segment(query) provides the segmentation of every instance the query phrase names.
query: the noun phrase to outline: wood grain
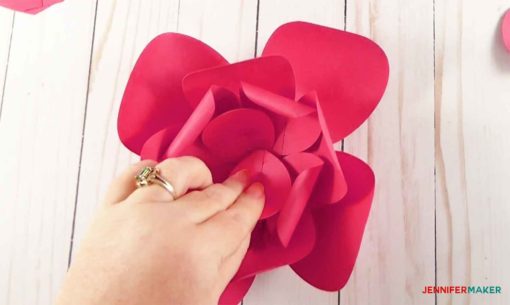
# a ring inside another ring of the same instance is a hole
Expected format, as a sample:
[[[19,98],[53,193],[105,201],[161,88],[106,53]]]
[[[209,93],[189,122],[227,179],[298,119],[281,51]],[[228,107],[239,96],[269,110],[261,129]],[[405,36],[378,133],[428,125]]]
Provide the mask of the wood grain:
[[[137,161],[138,157],[127,150],[120,142],[117,132],[117,115],[124,89],[132,69],[139,55],[145,46],[157,35],[164,32],[177,29],[178,1],[161,0],[163,1],[100,1],[98,6],[93,53],[90,72],[90,80],[81,165],[77,197],[73,249],[77,246],[87,227],[111,180],[126,168],[129,164]]]
[[[70,1],[44,14],[34,16],[16,14],[13,32],[0,126],[0,158],[4,175],[0,175],[1,192],[0,235],[0,303],[12,305],[37,304],[46,305],[51,303],[67,267],[73,212],[82,131],[95,3],[87,0]]]
[[[434,285],[434,122],[434,110],[433,3],[427,0],[410,2],[394,1],[353,1],[347,3],[347,30],[370,37],[382,46],[388,56],[390,64],[390,78],[385,96],[367,123],[345,141],[345,150],[369,162],[377,177],[375,197],[361,249],[352,277],[341,293],[341,304],[435,304],[434,295],[422,295],[421,291],[425,285]]]
[[[435,138],[437,181],[437,281],[439,285],[487,285],[502,286],[503,291],[510,283],[510,240],[507,235],[510,230],[510,208],[505,185],[510,179],[510,139],[505,135],[510,126],[508,118],[510,114],[510,56],[503,48],[499,32],[499,22],[508,5],[508,1],[496,1],[480,2],[443,0],[436,3],[436,80],[435,93],[436,115],[436,134]],[[497,295],[438,295],[438,304],[510,304],[510,297],[508,293]]]

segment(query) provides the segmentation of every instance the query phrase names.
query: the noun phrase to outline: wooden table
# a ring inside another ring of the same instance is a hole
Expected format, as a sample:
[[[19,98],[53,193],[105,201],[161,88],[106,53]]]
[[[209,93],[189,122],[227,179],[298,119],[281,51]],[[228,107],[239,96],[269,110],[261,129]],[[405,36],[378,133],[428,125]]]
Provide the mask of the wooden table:
[[[0,9],[0,304],[13,305],[50,305],[68,265],[72,252],[82,235],[110,180],[136,158],[120,144],[116,130],[117,111],[128,76],[142,48],[159,33],[173,31],[189,34],[211,45],[232,61],[251,58],[260,52],[272,31],[286,21],[305,20],[366,35],[380,44],[389,55],[391,74],[387,92],[371,119],[345,141],[345,150],[368,161],[378,176],[376,196],[355,270],[347,286],[339,293],[327,293],[313,289],[285,268],[260,276],[244,301],[244,305],[421,304],[510,304],[510,204],[507,193],[510,187],[510,53],[506,53],[498,35],[499,20],[510,4],[507,0],[474,1],[468,0],[313,0],[244,0],[203,1],[197,0],[68,0],[35,17]],[[422,294],[423,286],[437,285],[500,285],[503,295],[444,295]]]

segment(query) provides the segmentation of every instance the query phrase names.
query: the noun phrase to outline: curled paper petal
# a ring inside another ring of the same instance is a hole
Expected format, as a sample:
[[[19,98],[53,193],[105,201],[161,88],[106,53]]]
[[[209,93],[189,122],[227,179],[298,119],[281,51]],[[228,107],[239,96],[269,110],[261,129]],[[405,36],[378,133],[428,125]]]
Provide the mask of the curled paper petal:
[[[349,190],[345,197],[337,204],[323,206],[313,212],[317,230],[316,242],[313,250],[307,257],[292,265],[292,269],[310,284],[318,288],[329,291],[336,291],[343,287],[347,281],[351,273],[358,253],[372,201],[375,184],[374,174],[368,165],[362,161],[352,156],[342,152],[337,152],[338,159],[344,171]]]
[[[242,300],[246,294],[253,283],[255,276],[235,281],[230,282],[222,294],[219,300],[219,305],[239,305]]]
[[[64,1],[62,0],[0,0],[0,6],[2,6],[14,10],[31,14],[35,14],[55,4]]]
[[[309,115],[315,113],[315,109],[302,103],[298,103],[292,99],[286,97],[247,83],[242,83],[242,91],[250,101],[274,113],[287,118],[297,118]]]
[[[294,77],[291,67],[285,58],[276,56],[253,59],[225,66],[203,70],[187,75],[183,81],[183,87],[188,101],[193,107],[197,103],[206,91],[213,85],[225,88],[239,95],[241,83],[245,82],[260,87],[289,98],[294,98]],[[271,77],[266,76],[271,75]]]
[[[347,192],[347,186],[343,172],[333,148],[333,144],[326,123],[324,113],[322,109],[322,105],[318,102],[316,94],[313,91],[302,98],[309,103],[315,102],[317,108],[319,123],[322,130],[322,136],[319,141],[318,148],[312,152],[324,160],[324,165],[317,183],[323,187],[317,189],[313,195],[312,201],[315,202],[315,205],[320,205],[326,203],[334,203],[341,199]]]
[[[167,157],[179,156],[184,149],[193,144],[212,118],[215,111],[215,100],[212,91],[208,91],[203,97],[201,102],[195,109],[174,139],[168,148],[167,153]]]
[[[304,151],[314,144],[319,137],[321,132],[321,127],[318,121],[315,105],[311,106],[301,102],[297,102],[293,100],[252,85],[251,84],[243,83],[242,91],[250,101],[264,109],[268,110],[273,114],[272,119],[275,124],[276,134],[276,139],[272,150],[281,155],[287,155]]]
[[[141,150],[140,154],[141,160],[160,160],[165,151],[175,137],[179,132],[179,127],[174,125],[163,129],[157,132],[148,139],[144,144]]]
[[[181,85],[183,77],[190,72],[199,69],[226,64],[226,60],[209,46],[191,37],[174,33],[168,33],[159,36],[152,40],[142,53],[135,66],[127,85],[119,112],[118,125],[119,136],[124,145],[135,153],[139,153],[145,141],[153,134],[169,125],[182,126],[193,110],[189,103],[185,100]]]
[[[273,215],[279,211],[291,187],[291,180],[288,172],[284,164],[275,156],[267,151],[259,150],[254,152],[241,161],[234,170],[233,173],[243,169],[247,169],[252,180],[261,182],[265,187],[266,202],[261,216],[261,220],[267,218]]]
[[[278,216],[277,223],[277,232],[281,242],[287,248],[297,226],[306,207],[309,199],[313,191],[319,174],[324,163],[319,157],[309,153],[300,153],[285,157],[284,161],[297,173],[297,175],[288,196]]]
[[[503,18],[501,29],[502,33],[503,41],[506,48],[510,53],[510,10],[508,10]]]
[[[270,37],[263,51],[263,56],[272,56],[276,55],[284,57],[289,61],[294,71],[296,82],[296,93],[298,97],[312,90],[316,90],[324,111],[326,120],[333,142],[343,139],[364,122],[375,108],[384,93],[389,75],[389,67],[387,58],[379,46],[367,38],[354,34],[304,22],[292,22],[281,26]]]

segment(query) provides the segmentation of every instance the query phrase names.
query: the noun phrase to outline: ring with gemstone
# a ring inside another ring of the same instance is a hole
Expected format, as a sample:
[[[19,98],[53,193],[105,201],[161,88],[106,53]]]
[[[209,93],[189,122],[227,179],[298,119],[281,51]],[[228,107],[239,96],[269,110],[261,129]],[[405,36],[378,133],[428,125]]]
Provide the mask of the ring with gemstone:
[[[148,186],[154,184],[156,184],[162,187],[169,192],[173,199],[176,199],[175,189],[171,183],[161,176],[158,168],[154,167],[147,166],[142,169],[139,174],[135,176],[136,182],[137,187],[140,188]]]

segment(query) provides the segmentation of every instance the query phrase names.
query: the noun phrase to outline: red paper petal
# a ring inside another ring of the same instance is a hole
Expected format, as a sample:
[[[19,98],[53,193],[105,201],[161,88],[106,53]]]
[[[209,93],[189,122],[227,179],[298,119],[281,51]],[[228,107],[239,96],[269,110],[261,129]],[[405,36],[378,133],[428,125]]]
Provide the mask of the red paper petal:
[[[168,147],[175,137],[178,134],[179,130],[178,126],[171,126],[161,130],[150,137],[144,144],[141,150],[140,154],[141,160],[151,160],[160,161],[166,159],[167,157],[163,155]]]
[[[166,153],[168,157],[172,157],[180,155],[184,149],[194,143],[209,122],[212,118],[215,112],[215,102],[214,95],[210,89],[203,97],[201,101],[190,116],[168,148]]]
[[[348,184],[348,192],[344,198],[336,204],[323,206],[313,212],[317,230],[317,239],[313,250],[307,257],[291,266],[295,272],[312,285],[320,289],[331,291],[337,291],[345,285],[352,271],[359,249],[370,208],[374,191],[375,179],[372,171],[366,163],[346,153],[336,152]]]
[[[234,279],[240,279],[264,272],[282,266],[294,263],[302,259],[310,253],[314,247],[316,231],[313,220],[310,214],[304,214],[299,224],[296,229],[295,235],[286,248],[281,244],[278,238],[267,226],[266,222],[259,223],[253,232],[250,247]]]
[[[315,103],[317,107],[318,118],[323,134],[319,142],[318,148],[314,152],[316,155],[321,157],[325,162],[317,183],[320,187],[316,189],[311,200],[317,205],[337,202],[339,200],[344,197],[347,191],[347,186],[342,169],[338,161],[337,156],[333,148],[333,144],[329,134],[329,130],[327,129],[324,114],[320,103],[317,102],[317,97],[313,92],[311,92],[302,98],[307,103]]]
[[[212,86],[210,90],[213,93],[215,102],[215,116],[219,115],[230,110],[236,109],[242,107],[238,97],[231,91],[221,87],[216,86]]]
[[[277,135],[273,149],[277,153],[281,155],[289,155],[304,151],[313,145],[319,137],[321,133],[321,128],[318,122],[316,114],[312,114],[298,118],[285,120],[281,125],[279,124],[276,125]]]
[[[305,209],[311,195],[324,162],[318,157],[309,153],[300,153],[285,157],[284,161],[298,174],[292,185],[289,195],[278,216],[277,223],[277,232],[281,242],[287,248],[291,239]]]
[[[253,181],[259,181],[265,186],[265,195],[266,199],[264,209],[261,216],[261,220],[267,218],[278,212],[286,199],[291,187],[291,180],[287,169],[283,163],[274,155],[266,151],[259,150],[252,153],[240,162],[232,172],[236,172],[242,169],[247,169]]]
[[[319,143],[319,148],[313,153],[315,154],[323,159],[324,165],[319,176],[317,184],[321,187],[317,187],[311,199],[314,204],[314,206],[334,203],[344,197],[347,192],[347,183],[346,183],[343,171],[335,157],[332,159],[331,154],[336,155],[336,153],[331,145],[322,137]]]
[[[218,305],[238,305],[242,300],[246,294],[253,283],[255,276],[251,277],[240,280],[230,282],[220,297]]]
[[[264,112],[257,110],[244,108],[229,111],[213,119],[207,126],[202,134],[202,140],[204,144],[211,152],[227,161],[233,161],[238,160],[252,151],[259,149],[270,149],[274,142],[274,128],[271,120]]]
[[[323,108],[333,142],[343,139],[365,121],[377,105],[383,94],[388,80],[389,68],[387,59],[382,49],[372,41],[362,36],[330,28],[303,22],[292,22],[279,27],[270,38],[263,51],[263,56],[279,55],[285,57],[290,63],[294,71],[296,82],[296,95],[300,96],[312,90],[316,90]]]
[[[155,133],[169,125],[182,125],[191,113],[192,107],[186,102],[181,85],[183,77],[190,72],[209,67],[221,65],[228,63],[218,53],[203,43],[193,38],[180,34],[168,33],[156,37],[145,49],[138,60],[128,82],[119,112],[118,125],[119,136],[124,145],[135,153],[139,153],[145,141]],[[204,95],[208,87],[199,98],[199,101]]]
[[[289,118],[299,118],[316,112],[314,107],[311,107],[305,104],[296,102],[292,99],[286,97],[247,83],[242,83],[242,91],[250,101],[261,107],[281,116]]]
[[[315,108],[315,104],[311,106],[301,102],[297,102],[291,99],[273,93],[253,85],[243,82],[242,89],[247,99],[263,109],[271,111],[273,121],[275,122],[276,138],[273,150],[280,155],[288,155],[304,151],[314,144],[322,131],[318,121]]]
[[[508,51],[510,52],[510,9],[505,15],[503,19],[502,26],[502,31],[503,41]]]
[[[6,0],[0,0],[0,6],[2,6],[14,10],[31,14],[35,14],[51,6],[52,5],[64,1],[62,0]]]
[[[246,82],[283,96],[290,98],[294,98],[295,87],[294,86],[294,78],[291,66],[284,58],[275,56],[263,58],[258,58],[246,61],[209,69],[192,73],[186,76],[183,81],[183,88],[186,96],[191,105],[196,105],[207,90],[214,85],[225,88],[239,95],[241,82]]]

